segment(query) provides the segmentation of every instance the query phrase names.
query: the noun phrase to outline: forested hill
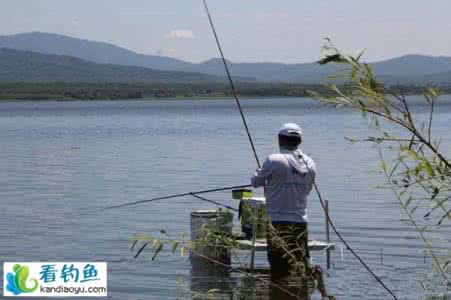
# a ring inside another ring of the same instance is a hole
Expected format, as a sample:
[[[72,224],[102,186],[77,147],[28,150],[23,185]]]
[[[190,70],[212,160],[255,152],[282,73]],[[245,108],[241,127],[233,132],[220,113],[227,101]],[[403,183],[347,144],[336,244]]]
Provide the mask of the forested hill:
[[[189,72],[165,71],[133,66],[125,66],[109,64],[99,64],[83,60],[79,58],[69,56],[45,54],[5,48],[0,48],[0,82],[4,83],[13,82],[59,82],[98,83],[106,82],[111,83],[115,82],[122,83],[183,83],[224,82],[224,78],[218,76]]]
[[[192,63],[173,58],[162,56],[141,54],[109,43],[85,40],[51,33],[32,32],[5,36],[0,36],[0,47],[10,48],[47,54],[66,55],[76,57],[96,63],[135,66],[168,71],[196,72],[224,77],[224,68],[221,60],[211,59],[201,63]],[[419,55],[407,55],[371,64],[376,75],[386,83],[390,85],[396,84],[415,85],[433,84],[451,87],[451,57],[435,57]],[[268,62],[246,63],[236,63],[230,62],[233,78],[242,77],[254,78],[263,82],[274,82],[316,84],[327,82],[331,75],[337,75],[340,71],[339,67],[331,65],[321,66],[316,63],[285,64]]]
[[[118,46],[109,43],[86,40],[52,33],[34,32],[11,35],[0,36],[0,47],[50,54],[63,55],[71,56],[98,63],[107,64],[113,64],[137,66],[155,69],[170,70],[175,70],[179,71],[192,64],[187,62],[173,58],[162,56],[140,54]]]

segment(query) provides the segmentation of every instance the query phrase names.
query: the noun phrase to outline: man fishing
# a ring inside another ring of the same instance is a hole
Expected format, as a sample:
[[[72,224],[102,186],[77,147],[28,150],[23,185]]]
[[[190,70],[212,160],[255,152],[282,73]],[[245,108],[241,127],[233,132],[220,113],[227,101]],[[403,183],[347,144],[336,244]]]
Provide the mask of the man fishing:
[[[271,268],[271,275],[276,278],[283,277],[299,267],[305,271],[308,269],[309,259],[307,217],[307,198],[312,189],[316,171],[315,162],[298,148],[302,141],[302,130],[297,124],[287,123],[282,126],[278,133],[280,152],[269,156],[252,177],[251,182],[254,187],[266,186],[266,202],[269,221],[268,238],[268,258]]]

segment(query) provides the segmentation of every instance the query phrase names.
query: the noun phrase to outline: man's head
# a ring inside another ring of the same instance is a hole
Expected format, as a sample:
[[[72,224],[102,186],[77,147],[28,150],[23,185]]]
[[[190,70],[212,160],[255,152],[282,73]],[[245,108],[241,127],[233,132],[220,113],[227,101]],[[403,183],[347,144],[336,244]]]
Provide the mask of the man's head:
[[[294,123],[285,123],[280,129],[278,135],[279,141],[279,145],[280,147],[284,147],[290,149],[296,149],[302,141],[302,130],[299,125],[298,125]]]

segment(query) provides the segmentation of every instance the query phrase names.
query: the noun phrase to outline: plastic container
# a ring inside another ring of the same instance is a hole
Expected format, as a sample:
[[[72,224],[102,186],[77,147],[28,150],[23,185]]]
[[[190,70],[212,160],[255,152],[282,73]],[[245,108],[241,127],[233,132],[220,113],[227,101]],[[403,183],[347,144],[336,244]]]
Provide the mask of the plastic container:
[[[262,238],[266,237],[266,224],[267,220],[266,205],[266,201],[264,197],[254,197],[252,198],[246,198],[241,200],[240,205],[240,215],[242,230],[246,237],[248,239],[252,238],[253,234],[254,224],[256,220],[257,226],[256,238]]]
[[[193,250],[190,253],[191,258],[194,257],[204,256],[218,260],[226,263],[230,261],[230,254],[227,248],[209,241],[205,237],[210,233],[214,232],[216,234],[223,234],[226,236],[232,234],[233,220],[233,212],[222,210],[197,210],[191,212],[191,238]]]
[[[250,198],[254,195],[253,194],[252,190],[248,189],[234,189],[236,190],[232,190],[232,197],[233,199],[240,200],[244,198]]]

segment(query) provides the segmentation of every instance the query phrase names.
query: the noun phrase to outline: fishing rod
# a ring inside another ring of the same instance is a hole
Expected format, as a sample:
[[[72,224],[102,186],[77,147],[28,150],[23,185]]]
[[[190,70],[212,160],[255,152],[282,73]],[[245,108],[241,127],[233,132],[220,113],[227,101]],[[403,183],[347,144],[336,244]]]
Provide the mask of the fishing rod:
[[[221,44],[214,25],[206,0],[203,0],[203,4],[207,15],[209,20],[210,25],[215,38],[216,44],[220,54],[227,76],[230,86],[231,90],[237,106],[250,144],[258,167],[259,168],[261,167],[260,163],[247,123],[240,101],[238,97],[232,77],[223,52]],[[253,271],[254,266],[255,248],[257,225],[256,221],[253,226],[252,248],[251,251],[251,259],[250,263],[251,267],[251,271]],[[267,189],[264,187],[265,191]]]
[[[246,119],[243,112],[240,102],[238,98],[232,78],[226,61],[224,56],[220,42],[217,34],[207,5],[206,0],[203,0],[204,7],[208,17],[216,42],[218,49],[222,59],[232,92],[233,96],[235,99],[245,128],[247,133],[250,144],[259,168],[260,168],[259,160],[255,149],[254,144],[247,125]],[[322,208],[326,214],[326,218],[333,230],[339,238],[357,259],[365,268],[386,291],[396,300],[398,300],[396,296],[384,283],[369,267],[363,260],[349,245],[336,228],[329,215],[327,211],[319,189],[317,185],[314,177],[311,170],[307,167],[309,174],[312,179],[315,190],[319,198]],[[253,268],[254,253],[252,250],[251,259],[251,268]],[[308,166],[303,156],[301,157],[306,165]],[[255,240],[253,237],[253,243]],[[254,229],[255,232],[255,226]]]
[[[188,196],[193,196],[201,200],[207,201],[217,205],[223,206],[229,209],[237,210],[233,208],[211,200],[206,199],[202,197],[199,197],[196,195],[209,193],[229,190],[247,188],[252,186],[250,185],[227,186],[227,187],[216,188],[198,191],[192,192],[182,193],[148,199],[131,202],[115,205],[109,206],[93,211],[89,213],[81,214],[83,215],[119,208],[137,205],[145,203],[163,200],[181,197]]]
[[[238,107],[241,118],[247,134],[247,136],[253,152],[258,168],[261,167],[259,159],[252,139],[247,123],[240,101],[237,94],[233,80],[222,49],[214,24],[207,5],[206,0],[203,0],[204,7],[208,17],[212,31],[214,35],[217,46],[222,59],[227,76],[233,96]]]

